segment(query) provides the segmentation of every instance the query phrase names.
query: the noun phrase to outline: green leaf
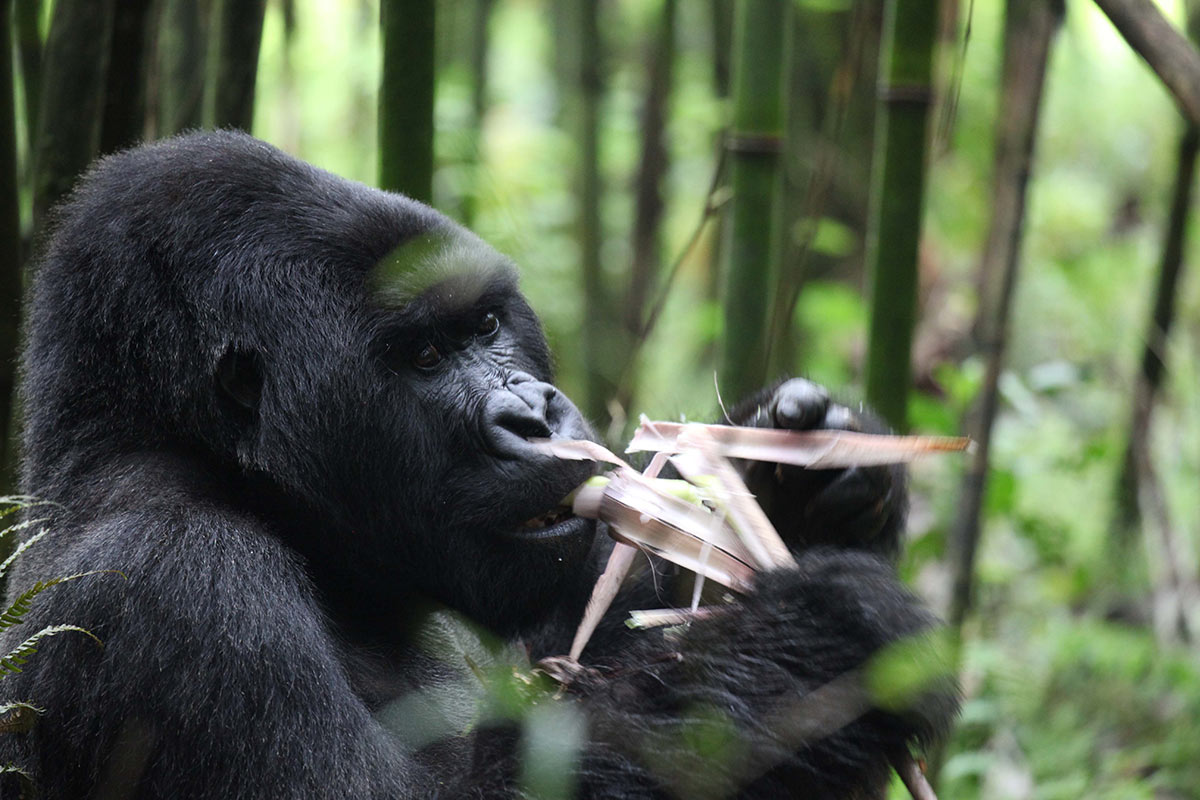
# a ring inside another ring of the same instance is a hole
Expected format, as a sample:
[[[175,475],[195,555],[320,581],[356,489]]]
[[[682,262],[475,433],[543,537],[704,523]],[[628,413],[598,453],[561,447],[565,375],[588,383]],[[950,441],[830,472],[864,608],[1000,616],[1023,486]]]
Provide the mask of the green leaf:
[[[948,678],[954,674],[951,643],[944,632],[930,632],[903,638],[884,647],[872,656],[865,668],[865,682],[869,695],[878,707],[893,711],[901,711],[915,706],[922,694],[939,686],[945,686]]]

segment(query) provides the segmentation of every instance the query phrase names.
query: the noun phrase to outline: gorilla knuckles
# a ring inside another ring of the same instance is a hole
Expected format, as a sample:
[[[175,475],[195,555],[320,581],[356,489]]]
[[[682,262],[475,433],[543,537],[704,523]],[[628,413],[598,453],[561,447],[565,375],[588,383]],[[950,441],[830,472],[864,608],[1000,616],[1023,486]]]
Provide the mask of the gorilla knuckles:
[[[374,715],[415,690],[437,690],[464,665],[440,662],[421,650],[416,632],[429,599],[455,608],[503,634],[523,633],[534,658],[563,651],[610,545],[590,521],[546,515],[591,469],[541,456],[528,445],[528,436],[589,436],[579,412],[551,383],[549,354],[538,321],[516,288],[515,270],[481,241],[423,205],[331,176],[240,133],[193,134],[107,158],[91,171],[59,214],[33,289],[24,365],[25,491],[54,503],[50,537],[23,556],[9,586],[14,593],[41,579],[92,569],[120,568],[129,580],[96,577],[42,595],[32,623],[68,622],[85,626],[105,640],[104,651],[64,635],[48,642],[38,664],[9,680],[10,693],[48,709],[30,735],[0,738],[0,760],[31,766],[46,796],[134,796],[146,798],[495,796],[513,793],[516,765],[510,734],[477,727],[421,751]],[[589,647],[589,662],[608,666],[572,691],[593,732],[581,756],[580,789],[587,796],[659,796],[663,766],[693,757],[678,729],[704,708],[720,709],[761,768],[759,777],[721,773],[742,796],[860,797],[884,791],[890,752],[936,735],[953,715],[953,690],[944,686],[919,708],[869,712],[816,742],[784,742],[761,723],[797,697],[861,666],[881,646],[934,624],[882,562],[866,554],[799,552],[800,570],[770,576],[736,622],[698,623],[678,641],[624,630],[625,611],[654,603],[662,575],[631,580]],[[464,755],[438,761],[442,745]]]

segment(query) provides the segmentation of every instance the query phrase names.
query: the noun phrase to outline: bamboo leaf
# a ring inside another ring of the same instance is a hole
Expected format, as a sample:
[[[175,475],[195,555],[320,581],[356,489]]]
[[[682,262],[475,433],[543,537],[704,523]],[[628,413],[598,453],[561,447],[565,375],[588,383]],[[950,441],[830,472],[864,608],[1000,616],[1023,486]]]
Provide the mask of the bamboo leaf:
[[[9,556],[0,565],[0,577],[3,577],[12,564],[17,558],[48,533],[47,529],[43,528],[35,534],[20,542]]]
[[[760,569],[769,569],[784,566],[794,566],[796,562],[786,545],[740,476],[730,463],[718,453],[716,441],[705,431],[696,428],[691,433],[697,449],[676,455],[674,463],[686,477],[705,475],[711,476],[720,491],[720,501],[727,512],[727,518],[741,541],[755,558]]]
[[[616,541],[604,571],[596,583],[585,610],[583,618],[575,634],[569,655],[571,659],[578,659],[599,622],[615,597],[637,553],[637,548]]]
[[[587,460],[607,463],[632,469],[626,462],[598,443],[586,440],[542,439],[535,438],[529,440],[537,449],[549,455],[568,460]]]

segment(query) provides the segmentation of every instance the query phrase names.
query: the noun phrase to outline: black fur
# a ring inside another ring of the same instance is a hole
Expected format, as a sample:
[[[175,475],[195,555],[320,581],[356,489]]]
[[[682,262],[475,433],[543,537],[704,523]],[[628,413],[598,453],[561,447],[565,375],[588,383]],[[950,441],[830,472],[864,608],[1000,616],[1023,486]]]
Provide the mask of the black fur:
[[[46,710],[31,733],[0,736],[0,759],[28,767],[46,797],[228,798],[491,797],[515,794],[523,778],[518,728],[478,711],[477,671],[506,639],[534,658],[563,652],[610,544],[589,522],[572,521],[547,540],[519,535],[520,523],[552,508],[590,469],[532,452],[527,437],[591,435],[575,407],[552,387],[548,352],[537,320],[516,289],[512,268],[475,238],[427,207],[323,173],[245,135],[229,132],[190,135],[106,158],[59,211],[32,291],[24,368],[25,491],[49,502],[51,535],[24,554],[10,583],[10,596],[41,579],[87,570],[118,569],[50,590],[8,644],[49,622],[83,625],[105,642],[64,634],[49,640],[24,672],[2,684],[6,697],[32,701]],[[876,553],[894,554],[904,513],[903,475],[886,469],[809,475],[754,467],[746,473],[801,558],[799,569],[768,575],[738,609],[674,632],[630,633],[620,623],[629,608],[662,606],[673,579],[660,565],[627,588],[583,657],[587,669],[563,696],[538,695],[540,704],[587,721],[574,785],[581,796],[871,797],[883,791],[889,756],[944,730],[956,707],[949,680],[891,711],[875,708],[857,678],[880,647],[935,625]],[[735,414],[742,423],[796,427],[853,424],[816,386],[794,381],[771,388]],[[469,662],[445,606],[482,624],[499,637]],[[848,686],[852,714],[838,723],[813,723],[841,707],[820,691]],[[692,740],[707,729],[726,745],[709,754]],[[807,549],[815,543],[852,545],[847,549]]]

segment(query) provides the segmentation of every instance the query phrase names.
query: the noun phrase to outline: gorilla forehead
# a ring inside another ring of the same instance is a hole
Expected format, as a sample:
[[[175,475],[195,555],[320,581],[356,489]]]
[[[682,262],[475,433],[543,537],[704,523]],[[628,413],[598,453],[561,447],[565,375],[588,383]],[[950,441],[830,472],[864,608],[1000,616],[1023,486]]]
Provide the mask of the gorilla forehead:
[[[388,309],[408,308],[417,300],[433,316],[454,316],[471,309],[487,294],[516,292],[516,270],[512,263],[472,233],[455,225],[420,234],[400,244],[377,262],[368,273],[367,285],[372,305]]]

